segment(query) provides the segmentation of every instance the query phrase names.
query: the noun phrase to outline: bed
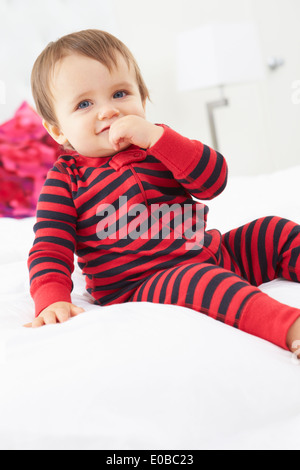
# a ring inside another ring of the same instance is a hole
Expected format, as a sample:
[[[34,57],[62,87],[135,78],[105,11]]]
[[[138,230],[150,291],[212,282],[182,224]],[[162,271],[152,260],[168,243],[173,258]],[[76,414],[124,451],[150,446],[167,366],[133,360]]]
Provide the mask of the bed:
[[[104,307],[94,306],[85,291],[83,279],[78,267],[73,274],[73,302],[85,308],[85,312],[65,323],[34,329],[23,328],[24,324],[32,321],[34,308],[28,289],[27,256],[33,240],[34,216],[19,219],[4,217],[0,219],[0,377],[0,449],[131,450],[168,449],[194,450],[249,449],[253,450],[300,449],[300,367],[295,355],[263,340],[249,335],[186,308],[146,303],[135,303]],[[224,193],[210,203],[209,228],[218,227],[222,232],[264,215],[280,215],[300,223],[300,203],[299,192],[300,170],[300,166],[266,175],[245,177],[231,177]],[[283,280],[276,280],[260,287],[267,293],[280,301],[300,308],[300,285]]]

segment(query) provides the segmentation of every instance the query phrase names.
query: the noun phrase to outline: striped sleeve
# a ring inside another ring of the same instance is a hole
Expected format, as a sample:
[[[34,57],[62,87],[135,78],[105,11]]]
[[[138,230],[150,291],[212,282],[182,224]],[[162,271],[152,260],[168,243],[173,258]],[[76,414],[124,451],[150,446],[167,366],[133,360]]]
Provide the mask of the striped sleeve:
[[[33,246],[29,252],[28,265],[30,280],[30,292],[35,304],[35,314],[37,317],[43,309],[55,302],[62,301],[71,302],[72,281],[71,277],[74,267],[74,255],[76,240],[76,223],[77,217],[71,193],[68,174],[61,164],[56,163],[53,169],[49,171],[46,181],[41,192],[37,207],[37,219],[34,227],[35,237]]]
[[[164,133],[157,143],[148,150],[152,155],[156,157],[172,172],[174,177],[190,194],[198,199],[205,200],[209,200],[219,195],[225,188],[227,183],[228,171],[226,160],[221,154],[198,141],[189,139],[182,136],[173,130],[163,124]]]

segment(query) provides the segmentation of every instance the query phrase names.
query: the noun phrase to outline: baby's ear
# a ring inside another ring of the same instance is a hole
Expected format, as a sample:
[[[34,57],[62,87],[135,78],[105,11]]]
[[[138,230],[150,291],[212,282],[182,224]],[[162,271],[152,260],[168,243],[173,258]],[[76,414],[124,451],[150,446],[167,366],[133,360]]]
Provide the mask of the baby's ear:
[[[56,142],[61,145],[65,145],[68,141],[67,139],[61,131],[58,126],[51,124],[44,120],[42,121],[43,125],[47,131]]]

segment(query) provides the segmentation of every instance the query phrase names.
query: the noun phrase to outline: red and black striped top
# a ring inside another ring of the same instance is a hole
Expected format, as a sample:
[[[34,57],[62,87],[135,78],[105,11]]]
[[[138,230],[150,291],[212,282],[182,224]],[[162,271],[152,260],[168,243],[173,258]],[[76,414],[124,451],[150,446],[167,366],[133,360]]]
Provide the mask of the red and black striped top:
[[[207,200],[212,199],[222,192],[227,183],[227,166],[224,157],[200,142],[184,137],[164,125],[164,134],[154,146],[145,150],[132,145],[128,149],[113,156],[99,158],[67,155],[61,156],[49,172],[38,202],[34,244],[29,254],[28,266],[30,271],[30,290],[36,306],[36,316],[49,305],[58,301],[71,301],[72,281],[71,277],[74,267],[74,253],[78,258],[78,263],[86,278],[86,288],[100,306],[127,301],[147,276],[163,269],[188,262],[195,254],[194,249],[187,249],[187,241],[190,237],[174,235],[179,225],[176,220],[180,214],[174,210],[169,225],[169,233],[163,230],[162,216],[152,216],[153,210],[163,206],[182,208],[187,206],[193,208],[190,219],[183,218],[191,227],[195,226],[195,208],[201,208],[206,222],[207,207],[194,199]],[[201,249],[207,257],[213,255],[214,235],[206,231]]]

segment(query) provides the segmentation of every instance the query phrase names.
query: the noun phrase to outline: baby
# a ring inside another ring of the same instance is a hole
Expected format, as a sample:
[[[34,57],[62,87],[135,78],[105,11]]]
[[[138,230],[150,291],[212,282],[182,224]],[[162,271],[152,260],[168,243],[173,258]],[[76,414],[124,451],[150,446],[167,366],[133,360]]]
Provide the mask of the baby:
[[[66,320],[84,311],[71,302],[72,280],[75,253],[86,280],[86,287],[97,305],[103,306],[126,302],[149,302],[179,305],[190,308],[294,352],[300,335],[300,310],[280,303],[263,293],[257,286],[278,277],[300,282],[300,226],[291,221],[277,217],[262,218],[222,235],[218,230],[205,231],[208,208],[197,200],[209,200],[222,193],[227,181],[227,165],[222,155],[200,142],[182,136],[165,125],[147,122],[145,111],[149,94],[136,61],[126,46],[114,36],[100,30],[85,30],[65,36],[47,46],[38,58],[32,72],[32,89],[37,109],[48,132],[66,150],[49,172],[38,202],[34,244],[29,254],[31,293],[35,303],[35,318],[29,326],[36,327]],[[166,206],[173,209],[167,213],[163,211]],[[181,230],[183,213],[185,230]]]

